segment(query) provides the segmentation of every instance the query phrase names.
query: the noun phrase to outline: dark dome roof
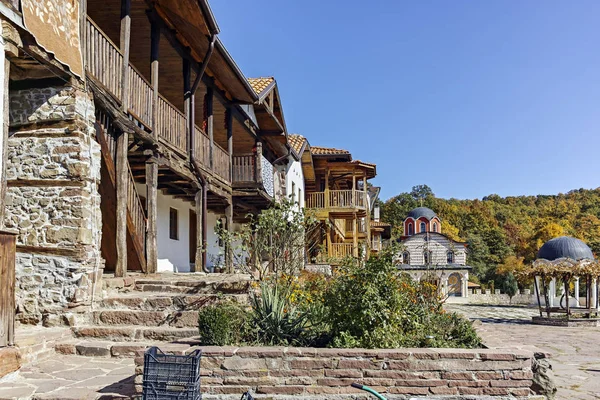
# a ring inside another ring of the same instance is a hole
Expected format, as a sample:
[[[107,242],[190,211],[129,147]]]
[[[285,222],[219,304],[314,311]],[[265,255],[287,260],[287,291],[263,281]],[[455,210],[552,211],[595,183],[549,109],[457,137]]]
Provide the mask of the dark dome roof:
[[[591,250],[583,241],[572,237],[562,236],[561,237],[555,238],[548,241],[542,246],[538,252],[538,258],[552,261],[561,258],[568,258],[577,261],[583,259],[595,259]]]
[[[436,216],[436,213],[432,210],[426,207],[419,207],[412,210],[408,213],[407,218],[410,217],[416,219],[423,217],[427,218],[429,220]]]

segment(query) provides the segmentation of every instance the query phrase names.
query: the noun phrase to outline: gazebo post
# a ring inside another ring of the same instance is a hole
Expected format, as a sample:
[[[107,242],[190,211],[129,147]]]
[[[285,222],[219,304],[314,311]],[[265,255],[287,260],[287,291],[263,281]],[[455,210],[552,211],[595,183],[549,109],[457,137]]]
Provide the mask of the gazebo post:
[[[539,290],[538,280],[538,276],[534,276],[534,284],[537,298],[538,304],[539,314],[540,312],[540,317],[543,317],[540,295]]]
[[[570,312],[569,297],[569,282],[568,275],[565,275],[563,278],[563,284],[565,289],[566,305],[566,310],[567,322],[569,319]]]
[[[547,317],[550,318],[550,312],[549,299],[548,290],[546,284],[545,274],[542,274],[542,278],[541,280],[544,296],[546,309]]]
[[[591,311],[592,306],[591,303],[591,298],[592,294],[591,291],[591,280],[592,282],[591,274],[586,274],[586,306],[588,309],[588,316],[590,319],[592,314]]]

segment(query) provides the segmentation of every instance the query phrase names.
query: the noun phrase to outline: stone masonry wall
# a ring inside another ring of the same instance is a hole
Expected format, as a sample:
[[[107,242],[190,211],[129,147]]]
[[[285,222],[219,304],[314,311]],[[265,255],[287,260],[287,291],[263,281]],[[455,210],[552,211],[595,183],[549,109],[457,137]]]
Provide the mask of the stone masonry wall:
[[[20,322],[50,325],[68,322],[72,312],[85,311],[91,299],[94,271],[101,271],[102,263],[100,256],[101,224],[100,199],[97,188],[100,178],[100,148],[94,138],[94,108],[92,100],[86,92],[67,85],[63,87],[54,87],[11,90],[9,94],[10,136],[8,143],[7,172],[8,185],[5,220],[6,227],[18,230],[16,275],[17,317]]]
[[[495,398],[538,398],[531,390],[534,376],[531,368],[535,357],[531,352],[478,349],[474,350],[454,349],[407,349],[385,350],[292,348],[264,348],[202,347],[203,355],[201,362],[201,386],[204,399],[239,399],[242,393],[250,389],[259,398],[294,399],[343,399],[370,398],[362,392],[349,386],[354,382],[370,386],[392,400],[432,396],[438,399]],[[136,387],[140,392],[143,374],[143,357],[136,357]],[[192,346],[187,353],[197,349]]]

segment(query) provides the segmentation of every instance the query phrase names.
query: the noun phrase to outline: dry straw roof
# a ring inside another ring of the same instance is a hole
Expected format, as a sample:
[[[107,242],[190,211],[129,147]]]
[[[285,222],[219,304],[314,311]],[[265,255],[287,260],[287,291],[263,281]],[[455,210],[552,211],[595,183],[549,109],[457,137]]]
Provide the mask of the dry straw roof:
[[[258,78],[249,78],[247,79],[250,84],[250,85],[256,94],[259,95],[265,91],[275,80],[273,77],[262,77]]]

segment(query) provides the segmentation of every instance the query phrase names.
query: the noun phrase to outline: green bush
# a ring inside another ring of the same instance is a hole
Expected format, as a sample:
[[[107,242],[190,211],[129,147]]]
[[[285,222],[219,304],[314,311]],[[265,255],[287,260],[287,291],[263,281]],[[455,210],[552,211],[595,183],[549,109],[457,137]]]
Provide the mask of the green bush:
[[[238,344],[245,341],[249,334],[249,321],[250,313],[243,307],[237,303],[231,301],[205,307],[199,311],[199,328],[200,340],[203,345],[212,345],[221,346]]]

